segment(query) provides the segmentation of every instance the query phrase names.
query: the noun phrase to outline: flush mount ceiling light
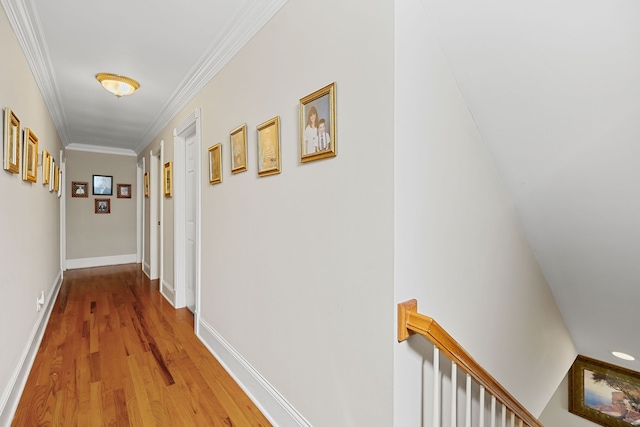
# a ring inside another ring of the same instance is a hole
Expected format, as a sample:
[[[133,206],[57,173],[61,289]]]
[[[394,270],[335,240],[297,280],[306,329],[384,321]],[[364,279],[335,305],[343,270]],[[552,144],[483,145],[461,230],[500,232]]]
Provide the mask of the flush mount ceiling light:
[[[106,90],[112,93],[119,98],[124,96],[133,94],[140,86],[138,82],[128,77],[109,73],[98,73],[96,78]]]
[[[636,359],[632,356],[628,354],[620,352],[614,351],[613,350],[612,354],[617,357],[622,359],[632,361]]]

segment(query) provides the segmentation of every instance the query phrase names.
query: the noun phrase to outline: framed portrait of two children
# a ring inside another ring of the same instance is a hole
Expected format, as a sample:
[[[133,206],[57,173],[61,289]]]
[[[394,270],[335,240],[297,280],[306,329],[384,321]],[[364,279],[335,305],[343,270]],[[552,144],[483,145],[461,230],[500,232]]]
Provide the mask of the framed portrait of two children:
[[[300,99],[300,162],[307,162],[337,156],[336,124],[335,101],[335,83],[332,83]]]

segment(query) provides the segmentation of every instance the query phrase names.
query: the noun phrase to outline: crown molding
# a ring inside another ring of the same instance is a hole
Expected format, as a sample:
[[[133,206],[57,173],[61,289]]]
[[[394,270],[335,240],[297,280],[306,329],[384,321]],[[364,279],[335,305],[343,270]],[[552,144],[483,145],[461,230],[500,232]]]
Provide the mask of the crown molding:
[[[137,154],[134,150],[130,149],[102,146],[83,144],[72,143],[68,145],[64,149],[74,151],[79,151],[95,153],[106,154],[121,155],[128,156],[137,157]]]
[[[257,33],[279,10],[288,0],[259,1],[257,6],[251,6],[242,10],[238,15],[228,21],[235,23],[228,30],[223,32],[224,38],[213,40],[209,47],[187,74],[170,97],[136,146],[134,151],[139,154],[162,130],[205,86]]]
[[[12,28],[29,66],[63,144],[68,145],[71,141],[66,124],[67,123],[56,81],[55,72],[49,54],[47,45],[38,15],[37,8],[32,0],[0,0]]]

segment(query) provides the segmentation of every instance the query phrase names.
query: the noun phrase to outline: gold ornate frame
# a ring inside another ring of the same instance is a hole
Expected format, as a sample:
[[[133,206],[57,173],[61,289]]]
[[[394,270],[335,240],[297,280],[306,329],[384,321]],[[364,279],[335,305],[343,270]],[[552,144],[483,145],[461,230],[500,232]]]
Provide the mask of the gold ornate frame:
[[[21,144],[20,121],[13,111],[7,107],[4,112],[4,161],[3,165],[4,169],[12,173],[19,174],[20,172],[20,162]]]
[[[43,185],[49,184],[50,183],[51,173],[51,169],[52,161],[50,153],[48,151],[44,150],[42,154],[43,176]]]
[[[247,141],[246,124],[243,124],[230,132],[231,162],[231,171],[233,175],[247,170]]]
[[[280,131],[279,117],[277,116],[261,124],[257,128],[258,162],[258,176],[266,176],[281,173]]]
[[[640,372],[634,371],[594,359],[579,355],[574,362],[569,372],[569,411],[579,416],[606,427],[628,427],[634,424],[623,419],[627,418],[637,420],[640,413]],[[608,388],[612,394],[610,400],[596,405],[591,401],[596,387],[601,391]],[[587,403],[587,393],[590,397]]]
[[[209,160],[209,183],[213,185],[213,184],[217,184],[222,183],[222,155],[221,151],[222,149],[221,142],[212,146],[208,148]],[[245,153],[245,167],[246,165],[246,151]],[[245,144],[246,142],[246,132],[245,134]],[[240,173],[240,170],[236,171]]]
[[[30,182],[37,183],[38,154],[38,138],[32,130],[28,128],[24,128],[24,136],[23,169],[22,180]]]
[[[300,99],[300,162],[307,162],[337,156],[336,114],[335,101],[335,82],[334,82]],[[326,133],[324,146],[320,146],[318,131],[320,127],[319,123],[324,121],[325,133]],[[315,112],[315,136],[313,136],[314,128],[310,125],[311,119]],[[325,141],[328,135],[329,141]]]
[[[168,162],[164,164],[163,179],[163,188],[165,197],[172,197],[172,184],[173,180],[172,173],[172,162]]]

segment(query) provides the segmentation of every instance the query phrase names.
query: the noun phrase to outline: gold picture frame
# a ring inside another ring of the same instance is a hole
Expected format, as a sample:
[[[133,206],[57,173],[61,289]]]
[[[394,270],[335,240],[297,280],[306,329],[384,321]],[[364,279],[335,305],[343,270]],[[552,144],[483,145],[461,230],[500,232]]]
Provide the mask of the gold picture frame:
[[[59,199],[62,195],[62,191],[63,183],[62,177],[63,171],[62,173],[62,168],[56,167],[56,168],[58,171],[57,178],[58,178],[57,182],[56,186],[57,184],[56,192],[57,190],[57,196]]]
[[[43,176],[43,185],[49,184],[50,183],[50,179],[52,175],[51,170],[52,163],[50,154],[48,151],[44,150],[42,153]]]
[[[149,173],[148,171],[144,173],[144,196],[145,198],[149,198],[150,196],[150,182]]]
[[[257,128],[258,162],[258,176],[266,176],[281,173],[280,130],[279,117],[277,116],[259,125]]]
[[[88,182],[72,182],[72,191],[71,193],[72,197],[87,198],[88,196]]]
[[[209,181],[210,185],[222,183],[222,156],[221,152],[222,148],[221,142],[212,146],[208,148],[209,160]],[[246,164],[246,156],[245,158],[245,166]]]
[[[95,206],[94,210],[95,214],[110,214],[110,199],[100,199],[96,198],[94,204],[95,202]]]
[[[54,166],[53,191],[57,193],[58,192],[60,187],[61,173],[60,169],[58,166]]]
[[[24,128],[23,171],[22,180],[30,182],[37,183],[38,154],[38,138],[32,130],[28,128]]]
[[[606,427],[629,427],[640,418],[640,372],[634,371],[594,359],[579,355],[574,362],[569,372],[569,395],[568,410],[572,413]]]
[[[4,161],[3,168],[11,173],[20,174],[21,137],[20,126],[20,121],[13,111],[7,107],[4,111]]]
[[[164,164],[163,179],[163,188],[165,197],[172,197],[172,162],[168,162]]]
[[[131,198],[131,184],[117,184],[117,198]]]
[[[247,170],[247,141],[246,124],[243,124],[230,132],[231,162],[231,171],[233,175]]]
[[[335,101],[335,82],[334,82],[300,99],[300,162],[307,162],[337,156],[336,114]]]

